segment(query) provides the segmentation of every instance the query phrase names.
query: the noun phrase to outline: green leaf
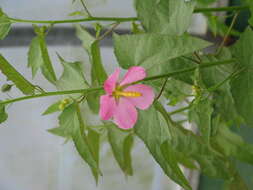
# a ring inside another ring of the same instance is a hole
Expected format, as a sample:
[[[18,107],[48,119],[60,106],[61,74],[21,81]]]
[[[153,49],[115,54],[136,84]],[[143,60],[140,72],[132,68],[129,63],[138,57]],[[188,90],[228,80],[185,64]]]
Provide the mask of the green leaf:
[[[28,54],[28,68],[29,66],[32,70],[32,75],[34,78],[38,70],[39,69],[43,66],[44,62],[43,62],[41,50],[40,45],[40,41],[39,37],[36,37],[32,39],[29,49]]]
[[[200,166],[202,173],[211,177],[221,178],[224,179],[228,179],[232,176],[230,176],[229,162],[223,157],[215,151],[205,142],[203,140],[200,136],[196,135],[191,131],[185,129],[178,124],[173,122],[168,116],[168,114],[161,104],[157,103],[155,105],[157,110],[161,113],[168,123],[168,127],[171,133],[171,137],[168,141],[173,148],[178,161],[182,163],[181,157],[188,158],[188,160],[196,160]],[[178,151],[179,153],[181,155],[178,155]]]
[[[80,25],[76,25],[76,34],[81,41],[90,58],[91,68],[91,80],[92,86],[100,86],[103,84],[107,77],[107,75],[104,68],[102,63],[100,50],[99,41],[97,40],[86,31],[85,28]],[[92,93],[87,96],[87,98],[88,104],[90,108],[94,113],[98,113],[99,109],[99,97],[103,94],[99,93]]]
[[[217,148],[225,155],[229,157],[234,157],[239,160],[253,165],[253,145],[249,144],[244,141],[242,137],[231,131],[228,127],[223,124],[219,124],[217,128],[218,131],[214,137],[212,137],[212,144],[219,147]]]
[[[211,118],[213,111],[212,103],[210,99],[206,98],[204,98],[192,106],[189,112],[189,117],[190,121],[195,122],[200,130],[204,140],[208,145],[210,141],[211,131]]]
[[[59,109],[59,107],[61,103],[61,101],[58,101],[54,103],[47,108],[46,111],[44,111],[42,115],[46,115],[51,114],[62,110]]]
[[[230,86],[229,81],[228,81],[214,91],[213,91],[212,95],[214,111],[215,114],[219,114],[223,117],[221,118],[230,125],[233,124],[240,124],[241,120],[236,110],[234,102],[232,95],[230,91]],[[214,87],[227,79],[233,71],[233,65],[227,64],[229,65],[224,65],[208,68],[203,68],[200,70],[200,74],[203,82],[206,87],[206,88],[210,89]],[[215,62],[219,60],[226,60],[231,59],[231,52],[227,49],[225,48],[220,52],[219,57],[215,56],[206,56],[201,59],[205,62]]]
[[[94,43],[96,39],[82,26],[80,25],[75,25],[76,29],[76,35],[82,42],[82,44],[86,51],[90,54],[91,52],[91,47],[93,43]]]
[[[107,75],[102,64],[101,55],[100,50],[99,41],[94,41],[94,43],[92,43],[91,47],[92,65],[92,82],[97,81],[98,85],[102,85],[107,78]]]
[[[97,85],[102,85],[105,80],[107,77],[107,75],[103,66],[102,63],[100,50],[99,41],[97,40],[86,31],[82,26],[78,25],[76,27],[76,33],[78,37],[83,43],[83,45],[85,49],[89,55],[91,64],[92,65],[91,69],[92,83],[97,83]]]
[[[242,178],[237,172],[232,179],[226,182],[224,186],[224,190],[249,190],[248,186],[246,184]]]
[[[166,142],[161,145],[161,150],[163,155],[167,162],[170,166],[174,172],[178,179],[184,179],[185,183],[188,184],[187,180],[186,180],[184,175],[179,166],[178,165],[178,160],[175,152],[173,148],[170,144],[171,143]]]
[[[171,138],[171,136],[168,130],[166,121],[156,109],[152,106],[147,110],[139,112],[137,124],[135,126],[135,133],[140,137],[147,147],[154,158],[159,164],[165,173],[173,180],[177,183],[179,184],[186,189],[191,189],[191,188],[185,177],[180,174],[177,170],[175,172],[175,166],[172,164],[178,164],[169,162],[169,164],[166,159],[163,155],[161,149],[161,145],[165,142]]]
[[[48,130],[48,131],[56,135],[67,138],[71,138],[73,133],[76,128],[81,127],[81,125],[79,122],[75,103],[72,103],[62,111],[58,118],[59,122],[59,127],[51,129]]]
[[[42,57],[43,61],[43,66],[41,67],[42,71],[42,73],[48,81],[49,81],[54,84],[56,81],[57,80],[53,67],[48,53],[47,46],[46,42],[45,37],[46,36],[42,35],[40,36],[39,37],[39,41],[41,52]]]
[[[132,163],[131,158],[131,151],[133,143],[133,139],[132,135],[128,132],[120,129],[116,126],[113,124],[109,126],[107,126],[108,132],[108,139],[112,149],[114,156],[120,167],[123,172],[127,175],[133,175]]]
[[[0,124],[4,122],[8,119],[8,115],[5,110],[5,105],[2,105],[0,100]]]
[[[99,167],[99,157],[100,141],[100,134],[94,130],[90,129],[88,131],[87,140],[91,149],[93,155],[98,167]],[[97,169],[92,168],[92,172],[97,184],[98,184],[99,172]]]
[[[242,1],[246,3],[247,6],[248,4],[251,14],[251,16],[248,22],[249,22],[250,25],[253,26],[253,2],[250,0],[244,0]]]
[[[58,53],[58,57],[64,69],[62,74],[58,81],[56,83],[57,88],[61,90],[74,90],[79,89],[88,88],[89,86],[83,74],[83,70],[82,65],[80,62],[69,62],[65,61]]]
[[[190,169],[198,169],[198,166],[197,168],[196,163],[194,159],[189,157],[185,156],[185,154],[174,149],[173,148],[173,152],[176,159],[178,163],[179,163]],[[168,143],[167,141],[166,143]]]
[[[33,77],[35,76],[39,68],[41,69],[42,73],[47,80],[53,84],[55,84],[56,80],[57,80],[55,72],[50,59],[48,51],[45,36],[46,38],[46,31],[48,28],[44,26],[40,27],[34,25],[35,32],[37,35],[37,37],[33,38],[30,45],[28,55],[28,67],[32,68],[32,73]]]
[[[127,69],[132,66],[140,66],[144,67],[147,71],[149,75],[154,74],[158,74],[162,72],[164,68],[169,64],[169,60],[191,53],[195,51],[200,50],[210,45],[210,43],[194,37],[188,35],[184,35],[181,37],[172,36],[168,35],[152,34],[125,35],[120,36],[115,34],[113,37],[114,39],[115,54],[119,63],[122,68]]]
[[[8,34],[11,28],[11,22],[8,18],[8,16],[4,13],[2,11],[0,7],[0,40],[3,40]]]
[[[32,84],[26,79],[10,64],[8,62],[0,53],[0,69],[2,72],[7,78],[9,80],[13,82],[19,90],[21,90],[24,94],[28,95],[30,94],[34,94],[34,92],[35,88],[33,84]]]
[[[92,86],[100,86],[103,84],[107,77],[107,75],[102,64],[100,50],[99,43],[100,42],[96,41],[91,45],[91,57],[92,65],[91,74],[92,82]],[[95,92],[97,93],[92,93],[87,96],[87,101],[90,108],[93,112],[97,114],[99,110],[99,99],[103,92]]]
[[[187,2],[183,0],[144,0],[146,1],[140,0],[136,0],[136,8],[138,16],[142,22],[145,28],[148,32],[152,32],[164,34],[177,35],[182,35],[188,28],[191,23],[192,19],[192,15],[194,10],[195,4],[194,0]]]
[[[49,132],[53,133],[53,134],[67,138],[72,138],[76,148],[78,152],[85,162],[87,162],[91,168],[93,172],[98,172],[100,175],[100,172],[97,161],[97,158],[95,154],[96,150],[92,149],[96,146],[94,145],[90,146],[88,138],[84,132],[85,127],[83,122],[78,104],[74,102],[64,109],[62,113],[60,114],[59,119],[59,125],[61,125],[57,128],[50,129]]]
[[[253,62],[252,51],[251,51],[253,47],[253,32],[249,27],[244,33],[239,40],[233,47],[233,54],[236,58],[238,63],[235,69],[243,71],[236,77],[231,80],[231,90],[235,103],[238,113],[243,117],[245,121],[249,126],[253,127],[253,72]]]

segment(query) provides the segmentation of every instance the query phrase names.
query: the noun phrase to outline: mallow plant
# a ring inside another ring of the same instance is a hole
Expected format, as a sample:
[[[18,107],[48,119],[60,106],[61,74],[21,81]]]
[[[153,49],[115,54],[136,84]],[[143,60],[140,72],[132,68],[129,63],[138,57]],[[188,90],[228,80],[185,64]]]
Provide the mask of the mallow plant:
[[[81,17],[77,19],[61,20],[28,20],[10,17],[1,9],[0,14],[0,40],[4,39],[15,23],[29,23],[33,25],[36,36],[31,41],[28,52],[27,65],[33,77],[39,72],[55,87],[55,91],[49,91],[27,79],[0,53],[0,70],[7,80],[2,87],[2,93],[7,93],[15,87],[22,92],[23,96],[4,99],[0,100],[0,122],[4,123],[8,119],[12,119],[12,115],[7,116],[9,109],[15,109],[15,102],[37,99],[39,102],[41,97],[58,96],[59,100],[48,107],[42,115],[46,115],[57,112],[59,123],[57,128],[51,128],[49,132],[72,141],[85,164],[89,165],[96,183],[102,175],[108,175],[100,169],[100,147],[102,143],[110,143],[115,160],[111,161],[116,163],[125,175],[133,175],[138,168],[133,168],[134,156],[131,152],[134,146],[134,140],[138,138],[144,143],[150,154],[163,170],[168,177],[187,190],[193,189],[181,169],[181,166],[194,170],[198,170],[203,175],[219,179],[224,182],[224,189],[248,189],[248,185],[238,171],[237,163],[242,162],[249,165],[253,165],[253,146],[237,133],[238,129],[253,127],[253,32],[250,25],[253,25],[253,16],[248,19],[249,26],[241,33],[232,29],[241,11],[253,11],[253,0],[244,0],[241,6],[220,7],[216,8],[209,6],[216,0],[134,0],[136,14],[132,17],[98,17],[90,13],[85,1],[81,0],[84,9],[70,14]],[[57,54],[63,68],[61,76],[56,73],[48,51],[46,39],[50,29],[64,23],[73,23],[76,30],[76,35],[82,42],[84,49],[89,56],[90,71],[88,76],[84,74],[81,60],[69,62],[67,57]],[[214,35],[220,35],[224,37],[217,49],[211,52],[205,51],[212,43],[187,32],[192,20],[192,15],[200,12],[207,18],[210,28]],[[113,47],[118,66],[113,73],[106,73],[100,50],[100,41],[112,33]],[[228,16],[233,18],[229,27],[214,16],[214,12],[229,12]],[[82,110],[88,110],[99,117],[101,123],[97,126],[87,121],[87,113]],[[129,34],[117,34],[117,27],[126,22],[130,23],[132,27]],[[225,46],[229,35],[237,35],[237,40],[232,46]],[[91,23],[89,27],[94,27],[95,33],[89,33],[82,23]],[[192,131],[184,127],[186,122],[197,127],[197,131]],[[174,108],[172,112],[168,111],[167,107]],[[125,71],[124,77],[119,75]]]

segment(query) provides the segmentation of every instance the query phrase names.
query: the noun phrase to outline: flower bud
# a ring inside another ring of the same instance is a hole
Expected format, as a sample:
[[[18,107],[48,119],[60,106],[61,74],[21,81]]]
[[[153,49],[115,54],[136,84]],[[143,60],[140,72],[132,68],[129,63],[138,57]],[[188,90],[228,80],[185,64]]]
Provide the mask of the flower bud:
[[[1,88],[1,91],[4,93],[10,91],[13,85],[8,84],[4,84]]]

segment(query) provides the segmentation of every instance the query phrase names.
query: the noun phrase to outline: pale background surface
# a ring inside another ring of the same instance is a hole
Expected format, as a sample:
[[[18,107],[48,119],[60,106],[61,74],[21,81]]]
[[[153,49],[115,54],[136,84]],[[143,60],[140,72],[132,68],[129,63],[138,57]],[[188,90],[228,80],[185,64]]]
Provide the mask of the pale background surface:
[[[49,105],[57,99],[56,97],[52,97],[22,102],[8,107],[9,119],[6,123],[2,124],[0,130],[0,190],[92,190],[96,189],[101,190],[127,190],[131,189],[136,190],[156,190],[171,189],[175,190],[179,189],[173,182],[172,184],[155,163],[142,143],[137,142],[133,152],[134,176],[127,179],[121,172],[113,157],[108,144],[103,145],[101,152],[101,165],[104,175],[100,181],[100,185],[96,187],[89,168],[80,158],[74,148],[72,143],[63,144],[64,140],[49,133],[45,130],[57,126],[57,114],[42,117],[41,114]],[[38,0],[34,1],[30,0],[1,0],[0,5],[9,16],[27,19],[60,19],[67,18],[68,13],[82,8],[79,5],[71,6],[71,0]],[[88,5],[94,15],[99,16],[136,16],[131,1],[121,0],[89,0]],[[31,72],[26,68],[28,47],[22,48],[17,47],[13,48],[0,47],[0,51],[15,68],[22,73],[29,79],[31,79]],[[81,60],[87,62],[87,57],[81,47],[63,46],[49,47],[50,57],[58,74],[62,70],[54,52],[59,52],[66,60],[71,61]],[[102,56],[108,72],[110,74],[117,65],[112,48],[102,48]],[[201,16],[197,16],[194,20],[192,31],[204,33],[206,29],[205,22]],[[39,74],[34,81],[47,90],[54,90],[54,88]],[[15,89],[9,96],[16,97],[22,95]],[[0,72],[0,86],[5,82],[5,78]],[[6,98],[6,96],[0,95],[0,99]],[[29,25],[19,24],[17,26],[27,26]],[[123,28],[129,27],[124,25]]]

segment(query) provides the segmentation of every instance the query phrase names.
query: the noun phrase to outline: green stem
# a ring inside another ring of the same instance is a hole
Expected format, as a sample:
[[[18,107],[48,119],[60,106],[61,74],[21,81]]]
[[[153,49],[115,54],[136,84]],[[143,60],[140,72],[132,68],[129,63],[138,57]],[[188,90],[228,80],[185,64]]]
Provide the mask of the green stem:
[[[169,113],[168,113],[170,116],[184,111],[190,109],[191,106],[187,106],[176,110]]]
[[[73,94],[79,94],[81,93],[86,94],[91,92],[103,90],[102,86],[97,88],[81,89],[65,91],[61,91],[49,92],[33,95],[20,97],[15,99],[5,100],[7,101],[1,101],[0,104],[3,105],[8,104],[25,100],[38,98],[52,96],[62,95]]]
[[[88,22],[95,21],[104,21],[121,22],[130,22],[138,20],[138,18],[134,17],[99,17],[90,17],[82,19],[78,19],[60,20],[29,20],[13,18],[9,17],[9,21],[10,20],[17,23],[23,23],[46,24],[55,24],[72,23]]]
[[[217,50],[217,53],[215,54],[219,55],[222,49],[227,41],[228,38],[232,30],[234,25],[235,25],[236,21],[236,20],[238,17],[239,13],[237,12],[234,16],[227,32],[222,42]]]
[[[232,6],[228,7],[224,7],[210,8],[196,8],[194,11],[194,13],[201,13],[212,12],[216,12],[231,11],[237,11],[244,10],[249,8],[249,6]]]
[[[93,21],[120,22],[129,22],[136,21],[140,20],[136,17],[95,17],[91,16],[91,17],[81,19],[77,19],[59,20],[30,20],[14,18],[9,17],[9,20],[13,21],[15,23],[21,23],[48,24],[55,24],[72,23],[89,22]],[[231,11],[235,11],[244,10],[250,8],[247,6],[230,6],[232,7],[228,7],[210,8],[198,8],[194,10],[194,13],[199,13],[214,12]]]
[[[235,62],[235,60],[233,59],[230,60],[222,61],[206,63],[203,63],[197,66],[195,66],[191,68],[181,70],[165,74],[153,76],[152,77],[148,77],[142,80],[135,82],[136,83],[142,82],[145,81],[156,80],[162,78],[172,77],[177,75],[186,73],[194,71],[197,68],[204,68],[213,67],[213,66],[229,64]]]
[[[4,101],[0,102],[1,105],[9,104],[12,103],[25,100],[43,97],[52,96],[62,95],[73,94],[79,94],[81,93],[86,94],[91,92],[103,90],[103,87],[96,87],[98,88],[81,89],[65,91],[61,91],[49,92],[28,96],[25,96],[14,99]],[[200,65],[187,69],[182,70],[161,75],[154,76],[152,77],[148,77],[142,80],[132,83],[134,84],[146,81],[155,80],[163,78],[166,78],[178,75],[179,74],[181,74],[194,71],[195,69],[199,67],[202,68],[206,68],[214,66],[227,64],[232,63],[235,61],[232,59],[230,60],[218,62],[204,63]]]
[[[93,17],[92,16],[89,11],[88,8],[87,9],[85,2],[84,4],[84,0],[80,0],[82,5],[86,12],[89,16],[89,17]]]

